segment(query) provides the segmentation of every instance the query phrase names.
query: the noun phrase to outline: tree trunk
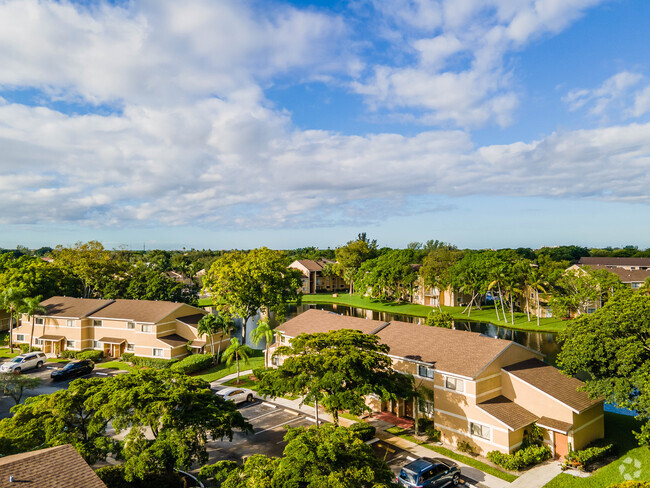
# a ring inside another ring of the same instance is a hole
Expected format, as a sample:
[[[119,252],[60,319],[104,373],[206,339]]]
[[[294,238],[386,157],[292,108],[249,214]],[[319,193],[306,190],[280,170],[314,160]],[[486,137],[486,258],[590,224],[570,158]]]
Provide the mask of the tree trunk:
[[[333,410],[332,415],[334,422],[335,426],[339,427],[339,419],[338,410]]]
[[[268,363],[269,345],[268,340],[266,341],[265,362],[265,369],[268,369]]]
[[[419,436],[419,398],[415,398],[413,399],[414,405],[414,424],[415,436]]]
[[[248,316],[244,318],[243,317],[242,330],[242,345],[246,345],[246,328],[248,319],[252,317],[253,316]]]
[[[537,304],[537,325],[539,328],[540,322],[540,306],[539,295],[539,291],[536,292]]]
[[[34,337],[35,319],[36,318],[32,317],[32,324],[30,338],[29,352],[32,352],[32,346],[34,341]]]
[[[237,353],[235,354],[236,362],[237,378],[236,383],[239,384],[239,376],[240,372],[239,365],[239,358]]]
[[[210,336],[211,344],[211,351],[213,358],[213,364],[215,359],[214,348],[214,336],[211,332]]]
[[[531,321],[530,314],[530,310],[528,294],[527,289],[526,292],[526,304],[527,318],[529,323]]]
[[[14,310],[10,309],[10,319],[9,338],[9,342],[11,353],[13,353],[13,347],[14,349],[13,342],[13,311]]]
[[[315,400],[315,417],[316,425],[318,428],[319,424],[319,409],[318,400]]]
[[[503,319],[506,324],[507,322],[507,316],[505,311],[503,297],[501,289],[499,283],[498,287],[499,295],[499,299],[502,310]]]
[[[496,301],[494,301],[495,310],[497,321],[501,320],[500,319],[498,308],[498,305]]]
[[[513,326],[514,324],[514,310],[513,297],[511,293],[510,300],[510,304],[511,322]]]

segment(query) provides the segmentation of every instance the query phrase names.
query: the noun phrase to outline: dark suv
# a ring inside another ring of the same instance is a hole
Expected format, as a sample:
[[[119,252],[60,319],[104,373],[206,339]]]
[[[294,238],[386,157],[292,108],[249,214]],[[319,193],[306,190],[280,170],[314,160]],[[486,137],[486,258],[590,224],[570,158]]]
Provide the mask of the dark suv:
[[[421,458],[411,462],[402,468],[396,479],[397,484],[401,487],[418,488],[432,488],[441,487],[449,484],[454,485],[458,485],[460,478],[460,469],[451,462],[441,459]]]
[[[65,380],[68,379],[86,375],[92,372],[94,368],[94,364],[92,360],[86,359],[87,360],[82,360],[71,362],[61,369],[56,370],[51,373],[51,377],[53,381]]]

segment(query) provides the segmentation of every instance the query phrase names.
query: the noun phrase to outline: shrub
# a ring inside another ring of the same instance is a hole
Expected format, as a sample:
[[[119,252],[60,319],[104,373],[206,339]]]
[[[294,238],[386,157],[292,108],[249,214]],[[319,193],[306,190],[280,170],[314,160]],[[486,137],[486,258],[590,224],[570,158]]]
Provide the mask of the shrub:
[[[432,425],[426,429],[426,433],[427,437],[430,442],[439,442],[441,438],[441,431],[438,430]],[[471,445],[470,448],[471,450]]]
[[[98,350],[87,350],[85,351],[79,352],[76,356],[77,359],[89,359],[95,362],[99,362],[102,358],[103,354],[102,351]]]
[[[188,356],[180,361],[175,363],[171,366],[171,370],[178,372],[187,374],[207,369],[213,364],[212,357],[213,356],[201,354],[197,354]]]
[[[143,479],[135,478],[130,482],[125,481],[125,472],[124,465],[115,465],[111,466],[107,466],[97,469],[95,472],[108,488],[149,488],[154,485],[157,488],[178,488],[184,485],[180,476],[176,473],[151,473],[145,474]]]
[[[171,367],[177,360],[171,360],[160,358],[153,358],[134,356],[130,359],[132,363],[137,366],[146,367],[156,369],[166,369]]]
[[[587,448],[583,450],[569,452],[565,458],[565,464],[568,466],[576,466],[581,469],[585,469],[595,462],[602,459],[613,452],[614,448],[614,444],[602,444],[602,442],[595,442]]]
[[[505,454],[499,451],[491,451],[486,455],[490,461],[508,470],[520,470],[528,466],[538,464],[550,458],[552,454],[550,448],[546,446],[532,445],[511,454]]]
[[[474,453],[474,447],[468,442],[463,440],[459,440],[457,443],[457,447],[458,451],[466,453]]]
[[[350,426],[349,430],[353,431],[360,437],[362,441],[369,441],[375,437],[376,429],[375,427],[369,424],[364,422],[359,422],[361,423],[356,423]]]
[[[23,354],[28,353],[29,351],[29,344],[19,344],[18,346]],[[37,351],[41,351],[41,349],[36,347],[32,347],[32,352]]]
[[[77,358],[78,351],[69,350],[65,350],[60,353],[60,354],[62,358],[74,359]]]
[[[121,359],[124,361],[130,362],[133,358],[135,355],[135,353],[126,353],[126,352],[121,355]]]
[[[425,324],[431,326],[447,328],[452,328],[453,324],[453,317],[449,312],[445,311],[440,311],[433,309],[427,316],[425,320]]]
[[[609,485],[607,488],[650,488],[650,481],[639,481],[629,480],[631,481],[626,481]]]
[[[427,429],[434,425],[434,421],[433,420],[426,417],[422,417],[418,419],[419,432],[426,432]]]

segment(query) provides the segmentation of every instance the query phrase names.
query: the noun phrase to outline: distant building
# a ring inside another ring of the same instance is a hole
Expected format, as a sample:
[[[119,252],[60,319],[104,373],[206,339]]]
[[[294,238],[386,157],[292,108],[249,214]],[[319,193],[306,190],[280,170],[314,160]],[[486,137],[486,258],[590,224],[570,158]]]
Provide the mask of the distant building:
[[[59,446],[7,456],[0,458],[0,488],[14,488],[20,486],[28,486],[40,488],[106,488],[106,486],[71,444]]]
[[[332,274],[328,275],[324,275],[323,271],[325,266],[335,264],[334,262],[323,259],[317,261],[305,259],[303,260],[297,260],[290,264],[289,267],[301,271],[303,275],[301,290],[303,294],[312,294],[320,292],[329,292],[346,291],[349,285],[340,277]]]

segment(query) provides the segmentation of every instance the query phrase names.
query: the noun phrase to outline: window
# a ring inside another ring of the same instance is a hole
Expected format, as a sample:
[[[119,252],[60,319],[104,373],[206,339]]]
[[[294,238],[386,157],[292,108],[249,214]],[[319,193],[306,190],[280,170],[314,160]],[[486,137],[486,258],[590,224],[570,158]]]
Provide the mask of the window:
[[[147,324],[141,324],[141,331],[144,332],[151,332],[152,330],[152,326]]]
[[[635,282],[631,283],[631,288],[633,289],[637,289],[641,287],[642,283],[638,282]]]
[[[25,339],[25,338],[24,334],[17,334],[16,336],[16,340],[19,341],[24,341]]]
[[[69,327],[74,327],[75,325],[75,321],[70,319],[69,318],[66,322],[66,326]]]
[[[126,347],[126,351],[129,352],[134,352],[134,344],[127,343]]]
[[[76,346],[76,342],[71,340],[67,340],[66,343],[66,347],[69,348],[75,348]]]
[[[419,403],[419,409],[420,413],[431,415],[435,414],[434,413],[434,402],[432,401],[424,400],[420,400]]]
[[[435,369],[420,365],[418,368],[418,372],[419,376],[429,378],[433,378],[434,376],[434,370]]]
[[[595,313],[596,309],[595,307],[590,307],[588,308],[587,309],[587,314],[591,314]]]
[[[93,320],[92,325],[95,327],[102,327],[102,320]]]
[[[160,357],[164,356],[163,355],[163,349],[155,348],[153,348],[153,356]]]
[[[95,349],[99,348],[101,347],[99,341],[94,340],[93,343],[92,347]]]
[[[34,342],[34,344],[38,346],[38,345],[42,345],[43,343],[44,342],[40,339],[35,339]]]
[[[445,380],[445,388],[456,391],[461,392],[465,391],[464,390],[464,381],[461,379],[459,379],[451,377],[446,377]]]
[[[470,431],[471,435],[485,439],[490,440],[490,428],[491,427],[475,423],[470,423]]]
[[[135,329],[135,323],[133,322],[128,322],[127,325],[127,329]]]
[[[38,318],[35,318],[35,324],[38,325],[44,325],[44,318],[40,317],[36,317]]]
[[[272,365],[275,366],[279,366],[280,364],[280,358],[276,356],[272,356],[271,361]]]

